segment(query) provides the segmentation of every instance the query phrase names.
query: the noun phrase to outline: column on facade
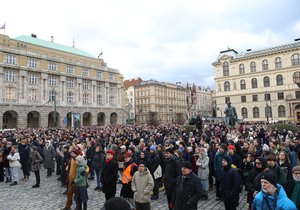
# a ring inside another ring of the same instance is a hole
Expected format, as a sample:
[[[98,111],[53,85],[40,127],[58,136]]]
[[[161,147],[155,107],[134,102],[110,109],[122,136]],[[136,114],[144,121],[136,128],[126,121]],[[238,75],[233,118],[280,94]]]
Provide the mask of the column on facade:
[[[91,98],[92,102],[91,100],[92,107],[93,107],[97,106],[96,93],[96,86],[97,82],[93,80],[92,80],[91,84],[92,83]]]
[[[26,102],[27,96],[26,98],[27,94],[27,80],[26,82],[27,76],[27,71],[21,70],[19,70],[18,83],[18,92],[17,97],[19,100],[18,104],[19,103],[25,104],[24,103]]]
[[[5,84],[4,83],[4,79],[3,74],[4,76],[4,71],[3,67],[0,67],[0,84]],[[0,88],[0,103],[2,103],[4,95],[3,97],[3,94],[4,90],[2,89],[4,88],[3,85],[1,85]],[[0,123],[2,124],[2,119]],[[1,129],[2,127],[3,126],[0,127]]]
[[[104,91],[104,101],[105,99],[104,103],[106,106],[109,105],[109,82],[105,82]]]
[[[60,84],[59,91],[60,95],[59,100],[57,95],[56,99],[61,102],[59,103],[60,105],[64,104],[65,106],[66,102],[66,77],[64,76],[60,76]]]
[[[77,79],[77,85],[75,89],[75,91],[77,94],[77,98],[76,102],[77,106],[82,106],[82,92],[81,90],[82,86],[81,88],[82,83],[82,79],[78,78]]]

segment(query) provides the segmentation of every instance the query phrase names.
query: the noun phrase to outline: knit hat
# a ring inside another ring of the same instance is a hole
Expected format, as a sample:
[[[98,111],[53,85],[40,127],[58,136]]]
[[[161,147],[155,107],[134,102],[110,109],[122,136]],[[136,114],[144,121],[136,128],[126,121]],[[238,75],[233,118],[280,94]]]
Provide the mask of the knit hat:
[[[107,150],[106,153],[113,155],[115,154],[115,151],[113,150]]]
[[[113,197],[106,201],[104,205],[105,209],[106,210],[131,210],[130,204],[123,198],[119,197]]]
[[[181,166],[187,168],[191,170],[193,169],[192,163],[189,161],[186,161],[182,162]]]
[[[229,145],[228,148],[229,149],[235,150],[235,146],[233,145]]]
[[[155,145],[151,145],[150,148],[150,150],[152,150],[156,151],[156,146]]]
[[[124,157],[132,157],[132,153],[131,150],[128,150],[124,155]]]
[[[37,146],[33,146],[31,147],[33,151],[37,151],[38,150]]]
[[[173,154],[174,154],[174,149],[170,147],[168,147],[165,151],[170,153]]]
[[[293,174],[295,171],[300,171],[300,166],[294,166],[292,170]]]
[[[274,186],[276,187],[277,182],[276,177],[273,173],[274,172],[269,171],[271,172],[267,172],[261,176],[261,179],[265,179],[266,180]]]

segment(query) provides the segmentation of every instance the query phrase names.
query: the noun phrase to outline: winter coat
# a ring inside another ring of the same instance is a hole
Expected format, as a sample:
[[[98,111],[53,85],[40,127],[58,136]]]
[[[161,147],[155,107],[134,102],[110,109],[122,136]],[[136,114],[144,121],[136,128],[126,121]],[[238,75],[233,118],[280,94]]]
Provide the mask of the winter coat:
[[[122,183],[122,186],[121,190],[120,195],[125,198],[133,198],[134,194],[131,188],[132,180],[127,183]],[[137,166],[134,162],[133,164],[133,160],[132,159],[130,160],[124,164],[123,175],[128,167],[130,167],[130,174],[133,178],[134,173],[138,170]],[[122,182],[123,182],[123,176],[122,178]]]
[[[278,193],[277,202],[275,210],[297,210],[297,208],[293,202],[289,199],[288,198],[283,188],[280,184],[277,184]],[[252,206],[252,210],[267,210],[269,209],[266,201],[267,200],[271,208],[273,209],[273,206],[274,196],[270,196],[266,195],[263,191],[260,191],[255,197]]]
[[[38,151],[31,151],[30,156],[31,167],[31,171],[34,171],[32,172],[40,170],[41,166],[41,164],[43,161],[42,157],[41,156]]]
[[[95,152],[92,160],[92,164],[94,169],[99,171],[103,170],[103,168],[105,164],[105,153],[102,151],[98,151],[100,152]]]
[[[134,193],[134,201],[138,203],[146,203],[150,202],[150,194],[152,191],[154,187],[154,181],[151,174],[150,173],[147,168],[144,169],[146,170],[141,173],[138,171],[135,172],[133,177],[131,186],[132,190]]]
[[[44,168],[49,169],[47,168],[51,168],[53,169],[54,167],[55,153],[56,155],[55,150],[53,146],[49,145],[49,147],[44,147],[43,151],[44,157]]]
[[[198,166],[198,175],[200,179],[207,180],[209,177],[209,157],[206,155],[202,155],[204,156],[199,156],[198,160],[196,162],[196,166]]]
[[[202,190],[200,178],[195,174],[192,171],[187,177],[183,177],[183,176],[178,177],[176,184],[176,189],[172,199],[172,203],[174,203],[174,210],[197,210],[197,205],[202,195]]]
[[[18,152],[12,153],[14,154],[10,153],[7,157],[7,158],[9,161],[9,166],[12,167],[20,167],[21,165],[19,161],[20,161],[20,156]]]
[[[226,155],[225,151],[224,153],[217,152],[215,156],[214,164],[215,170],[215,175],[216,181],[221,181],[223,175],[222,164],[222,159],[224,155]]]
[[[157,169],[160,164],[160,160],[159,156],[156,152],[152,154],[150,153],[148,157],[148,163],[147,167],[148,167],[150,173],[153,175],[156,169]]]
[[[75,186],[82,187],[87,185],[87,181],[86,168],[87,167],[85,163],[81,162],[77,167],[76,172],[76,176],[74,182]]]
[[[242,181],[238,170],[234,168],[229,168],[229,170],[224,170],[224,172],[223,176],[221,180],[221,192],[223,201],[239,201],[239,195],[240,185]]]
[[[273,168],[272,169],[269,165],[270,172],[271,170],[276,177],[277,181],[277,183],[278,183],[283,186],[285,186],[286,182],[286,176],[284,172],[281,168],[281,167],[277,165],[277,162]]]
[[[110,161],[105,163],[104,167],[101,174],[101,182],[103,186],[103,192],[108,194],[112,193],[114,194],[116,193],[116,189],[118,174],[118,164],[114,159]]]
[[[164,185],[167,190],[171,190],[175,189],[176,185],[177,178],[181,175],[181,169],[179,161],[175,156],[174,154],[173,156],[168,159],[165,159],[164,163],[165,169],[163,177]]]

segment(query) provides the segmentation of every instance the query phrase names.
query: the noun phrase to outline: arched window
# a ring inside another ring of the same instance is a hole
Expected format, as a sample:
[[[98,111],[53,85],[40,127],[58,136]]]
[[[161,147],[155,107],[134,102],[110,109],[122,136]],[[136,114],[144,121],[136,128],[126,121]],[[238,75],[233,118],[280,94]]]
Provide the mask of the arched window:
[[[254,61],[250,63],[250,72],[256,72],[256,63]]]
[[[258,107],[254,107],[253,110],[253,118],[259,118],[259,108]]]
[[[223,65],[223,76],[229,76],[229,66],[228,62],[224,62]]]
[[[277,86],[279,86],[283,85],[283,76],[280,74],[276,76],[276,82]]]
[[[267,115],[264,117],[268,118],[272,118],[272,107],[270,106],[268,106],[264,109],[266,109],[265,115]]]
[[[262,63],[262,70],[268,70],[268,61],[267,60],[263,60]]]
[[[299,65],[300,63],[300,54],[298,53],[294,53],[296,54],[293,54],[291,58],[292,66]]]
[[[230,91],[230,83],[227,81],[225,81],[224,84],[224,91]]]
[[[244,74],[245,72],[244,64],[240,64],[239,67],[239,74]]]
[[[241,80],[240,83],[240,88],[241,90],[246,89],[246,84],[245,80]]]
[[[247,108],[243,107],[241,110],[241,114],[243,118],[243,119],[248,118]]]
[[[275,68],[277,69],[282,67],[282,62],[280,57],[277,57],[275,60]]]
[[[286,117],[286,115],[285,106],[281,105],[278,107],[278,117]]]
[[[264,88],[265,87],[270,87],[270,80],[268,76],[265,76],[263,79]]]
[[[251,81],[251,84],[253,89],[258,87],[257,83],[257,79],[255,78],[254,77]]]

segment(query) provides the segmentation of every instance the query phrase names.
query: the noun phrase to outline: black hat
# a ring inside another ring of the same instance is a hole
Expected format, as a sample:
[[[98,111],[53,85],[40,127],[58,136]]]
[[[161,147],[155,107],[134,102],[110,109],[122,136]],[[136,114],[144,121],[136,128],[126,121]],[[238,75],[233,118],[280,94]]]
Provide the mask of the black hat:
[[[170,147],[168,147],[165,151],[170,153],[173,154],[174,154],[174,149]]]
[[[189,161],[185,161],[183,162],[182,162],[181,166],[192,170],[193,168],[192,163]]]
[[[145,166],[147,166],[145,161],[141,160],[138,162],[138,166],[142,164]]]
[[[104,205],[105,209],[106,210],[131,210],[131,207],[129,203],[124,198],[118,197],[113,197],[106,201]]]
[[[274,172],[268,171],[270,172],[267,172],[261,176],[261,179],[265,179],[266,180],[274,186],[276,187],[277,182],[276,177],[273,173]]]

